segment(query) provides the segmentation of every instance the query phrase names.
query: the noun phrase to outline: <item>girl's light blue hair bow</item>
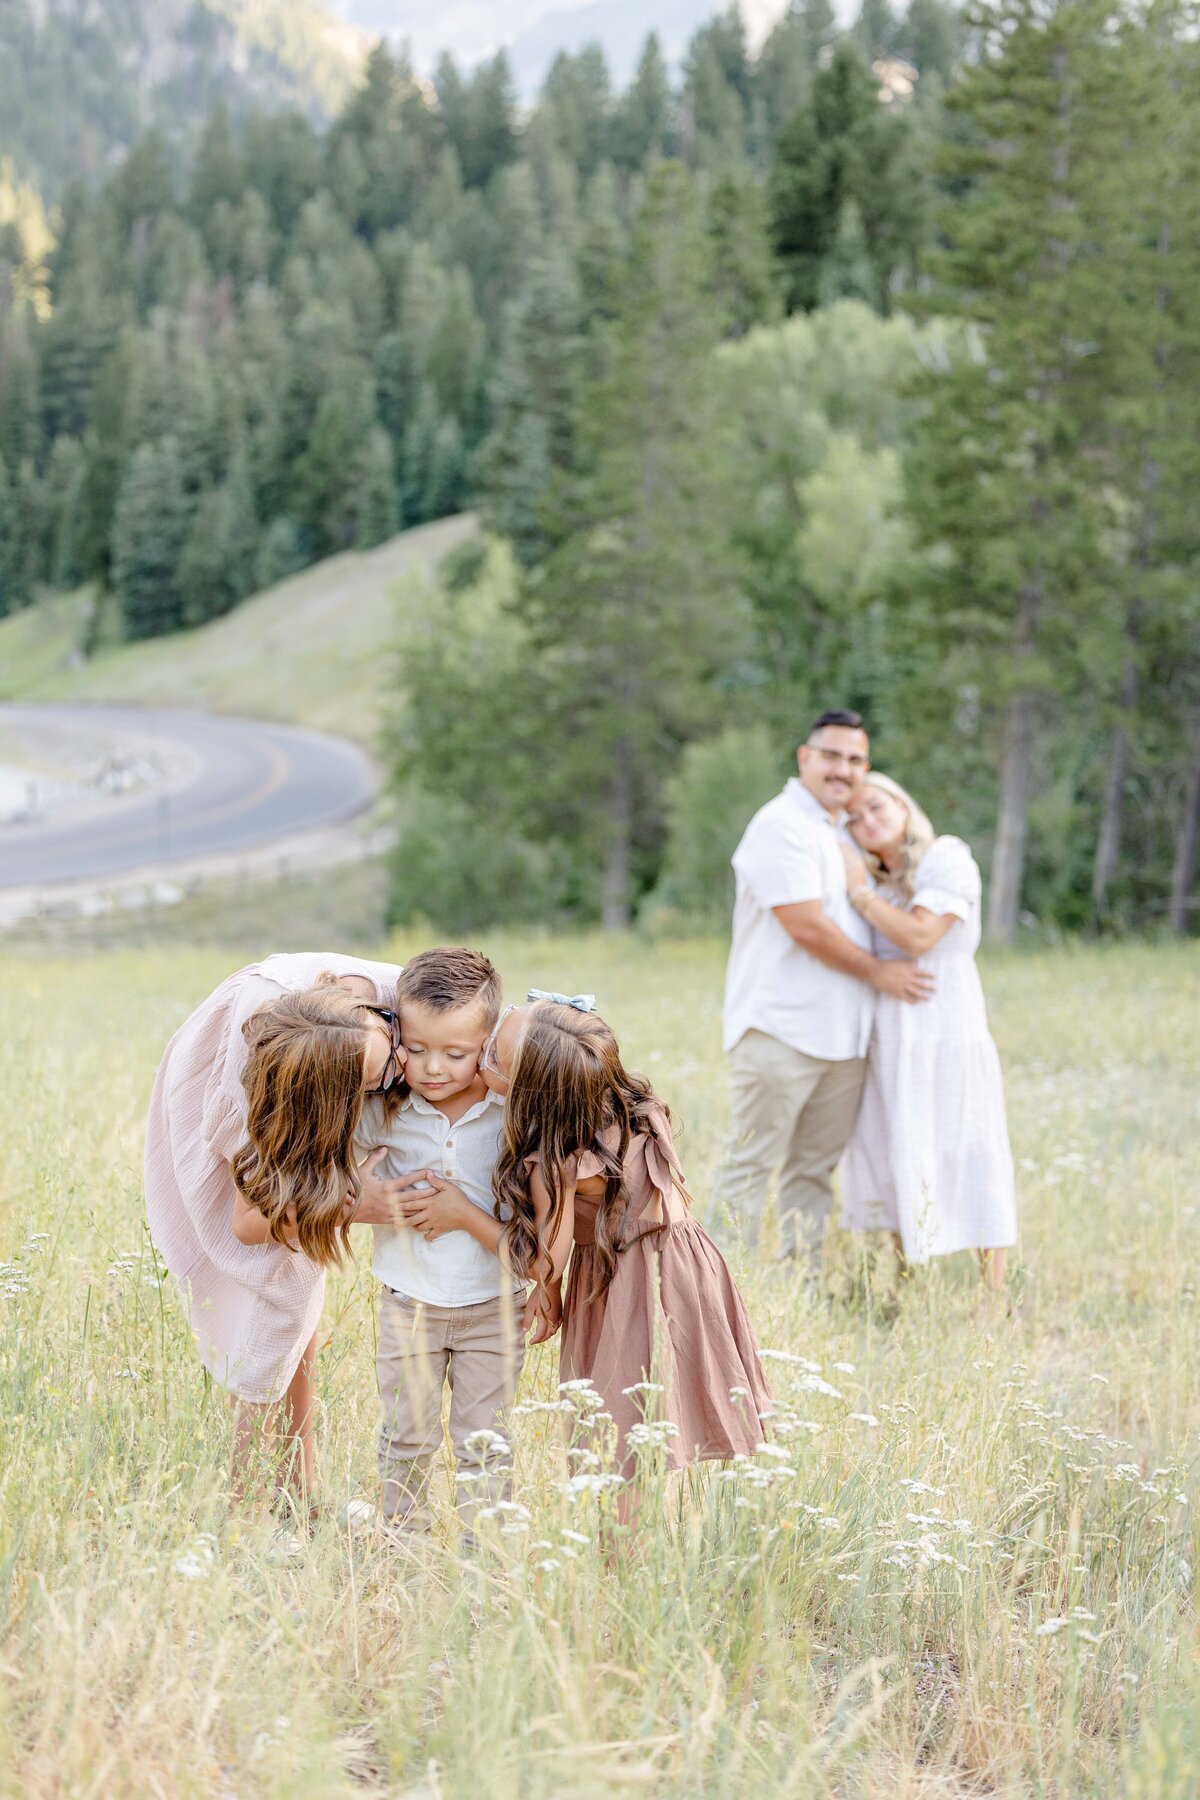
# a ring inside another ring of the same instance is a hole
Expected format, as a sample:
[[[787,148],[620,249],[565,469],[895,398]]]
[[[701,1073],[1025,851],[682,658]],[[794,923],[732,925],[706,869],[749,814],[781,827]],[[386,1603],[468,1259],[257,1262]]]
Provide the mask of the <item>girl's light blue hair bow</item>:
[[[582,994],[570,996],[563,993],[532,988],[527,993],[527,1003],[543,1001],[568,1006],[585,1014],[596,1010],[595,996],[590,994]]]

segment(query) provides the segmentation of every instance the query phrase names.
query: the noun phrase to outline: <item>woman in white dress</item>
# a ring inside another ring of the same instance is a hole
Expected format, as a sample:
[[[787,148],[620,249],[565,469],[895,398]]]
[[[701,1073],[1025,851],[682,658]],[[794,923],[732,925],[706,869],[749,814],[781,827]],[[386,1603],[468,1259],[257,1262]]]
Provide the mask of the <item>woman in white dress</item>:
[[[259,1436],[281,1426],[293,1484],[304,1496],[313,1482],[313,1376],[326,1263],[337,1259],[350,1217],[361,1223],[387,1223],[404,1181],[384,1181],[373,1175],[382,1150],[355,1168],[353,1138],[366,1093],[393,1094],[403,1061],[393,1010],[398,967],[334,953],[273,955],[230,976],[197,1008],[168,1044],[154,1082],[145,1145],[145,1197],[152,1240],[179,1286],[202,1364],[231,1395],[235,1418],[234,1481],[239,1488]]]
[[[935,837],[926,814],[897,783],[874,771],[868,774],[849,823],[860,854],[844,843],[850,898],[872,928],[876,955],[913,957],[937,979],[932,998],[915,1007],[879,995],[861,1110],[841,1167],[842,1222],[854,1230],[885,1229],[898,1235],[907,1261],[917,1263],[966,1249],[977,1251],[989,1287],[1003,1287],[1007,1248],[1017,1242],[1014,1179],[998,1053],[988,1028],[984,997],[974,958],[981,936],[981,877],[967,844],[953,836]]]

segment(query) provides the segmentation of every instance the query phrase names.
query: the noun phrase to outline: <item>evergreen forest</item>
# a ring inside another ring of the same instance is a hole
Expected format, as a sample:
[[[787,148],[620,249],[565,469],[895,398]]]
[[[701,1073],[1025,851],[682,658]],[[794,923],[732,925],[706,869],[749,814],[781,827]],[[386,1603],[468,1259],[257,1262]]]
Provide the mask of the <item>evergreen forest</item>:
[[[464,930],[502,920],[686,927],[725,916],[729,853],[746,818],[779,784],[810,716],[830,704],[860,708],[872,729],[874,760],[914,789],[939,828],[969,839],[989,877],[989,934],[1194,930],[1200,803],[1200,516],[1191,498],[1200,434],[1200,38],[1192,5],[1150,0],[1115,13],[1095,0],[911,0],[906,14],[873,0],[842,30],[827,0],[805,0],[752,53],[736,7],[700,29],[676,72],[649,35],[634,80],[617,92],[598,48],[557,57],[533,106],[520,107],[503,54],[469,72],[443,57],[431,82],[382,44],[337,109],[265,105],[220,91],[194,132],[152,123],[112,164],[59,186],[0,129],[0,614],[90,583],[92,638],[158,636],[201,624],[307,564],[453,512],[478,510],[485,531],[456,554],[393,657],[397,706],[386,748],[398,804],[392,912]]]

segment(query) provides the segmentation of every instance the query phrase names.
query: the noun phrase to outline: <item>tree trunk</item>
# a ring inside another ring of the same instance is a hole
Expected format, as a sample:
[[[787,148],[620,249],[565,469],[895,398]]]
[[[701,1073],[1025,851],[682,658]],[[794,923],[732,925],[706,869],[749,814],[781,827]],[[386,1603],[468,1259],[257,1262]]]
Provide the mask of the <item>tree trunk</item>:
[[[1120,690],[1122,718],[1113,728],[1105,784],[1101,819],[1095,854],[1091,893],[1093,930],[1100,927],[1108,911],[1109,891],[1118,869],[1121,848],[1124,794],[1131,762],[1131,746],[1125,723],[1133,718],[1138,698],[1138,675],[1136,662],[1130,654],[1122,671]]]
[[[1027,826],[1029,772],[1031,767],[1035,720],[1035,696],[1030,689],[1020,689],[1011,697],[1005,722],[999,803],[986,936],[992,943],[1011,944],[1016,937]]]
[[[1005,720],[997,824],[986,933],[989,942],[1012,944],[1017,930],[1027,828],[1029,778],[1036,725],[1036,692],[1024,681],[1024,671],[1032,654],[1041,602],[1041,575],[1022,588],[1018,602],[1013,646],[1016,677]]]
[[[1171,882],[1169,921],[1171,930],[1178,935],[1187,934],[1196,874],[1198,849],[1200,845],[1200,720],[1198,720],[1193,738],[1192,753],[1178,833]]]
[[[623,736],[615,746],[612,773],[608,788],[607,822],[608,834],[602,894],[602,926],[605,931],[627,930],[631,922],[630,893],[630,868],[634,802],[634,758],[632,741]]]

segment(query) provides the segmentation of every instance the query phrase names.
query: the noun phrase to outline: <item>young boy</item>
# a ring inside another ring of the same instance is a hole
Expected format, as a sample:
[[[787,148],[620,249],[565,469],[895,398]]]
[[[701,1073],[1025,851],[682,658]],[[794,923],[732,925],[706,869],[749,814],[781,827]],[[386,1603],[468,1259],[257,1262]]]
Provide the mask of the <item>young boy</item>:
[[[479,1504],[507,1496],[510,1469],[500,1442],[502,1416],[514,1398],[525,1349],[521,1323],[524,1288],[497,1256],[492,1177],[502,1138],[503,1100],[488,1089],[479,1071],[480,1055],[498,1017],[501,984],[489,959],[463,947],[425,951],[406,964],[397,986],[397,1002],[409,1095],[374,1143],[388,1145],[382,1175],[428,1170],[434,1187],[453,1204],[439,1206],[439,1225],[430,1224],[419,1193],[412,1193],[408,1207],[423,1225],[376,1226],[373,1268],[381,1283],[377,1364],[382,1410],[378,1450],[385,1524],[404,1530],[428,1526],[425,1495],[432,1460],[442,1441],[442,1391],[450,1385],[450,1434],[457,1467],[459,1510],[468,1531]],[[445,1229],[445,1219],[465,1214],[468,1229]],[[482,1241],[474,1236],[476,1208]]]

